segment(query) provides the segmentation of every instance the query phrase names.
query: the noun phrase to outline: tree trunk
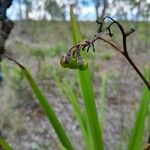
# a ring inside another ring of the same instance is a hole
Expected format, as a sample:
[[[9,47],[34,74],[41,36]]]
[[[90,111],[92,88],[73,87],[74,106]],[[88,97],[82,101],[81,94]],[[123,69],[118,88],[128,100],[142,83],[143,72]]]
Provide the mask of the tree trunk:
[[[14,25],[14,24],[11,20],[7,19],[6,13],[7,7],[8,9],[11,5],[13,0],[0,0],[0,54],[4,54],[5,52],[5,43]],[[0,85],[3,80],[3,78],[1,68],[2,55],[0,55]],[[3,137],[4,138],[2,131],[0,129],[0,137]],[[3,149],[0,145],[0,150]]]
[[[108,0],[104,0],[103,8],[102,11],[101,18],[104,18],[106,11],[106,10],[108,6]]]
[[[96,19],[100,18],[99,17],[99,11],[98,10],[100,6],[100,0],[94,0],[95,6]]]
[[[97,20],[99,16],[98,8],[100,7],[95,6],[96,18]]]
[[[5,43],[14,25],[14,24],[11,20],[5,19],[7,20],[0,20],[0,53],[3,54],[5,53]],[[2,58],[3,57],[0,57],[0,62]]]

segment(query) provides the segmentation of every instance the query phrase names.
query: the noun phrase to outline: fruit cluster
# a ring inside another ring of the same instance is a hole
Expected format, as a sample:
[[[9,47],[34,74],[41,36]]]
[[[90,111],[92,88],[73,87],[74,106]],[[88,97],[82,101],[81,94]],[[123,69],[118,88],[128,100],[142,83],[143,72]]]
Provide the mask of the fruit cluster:
[[[66,54],[60,59],[60,63],[62,67],[67,68],[73,69],[86,70],[88,66],[88,62],[84,59],[80,57],[78,58],[74,56],[68,55],[70,54]]]

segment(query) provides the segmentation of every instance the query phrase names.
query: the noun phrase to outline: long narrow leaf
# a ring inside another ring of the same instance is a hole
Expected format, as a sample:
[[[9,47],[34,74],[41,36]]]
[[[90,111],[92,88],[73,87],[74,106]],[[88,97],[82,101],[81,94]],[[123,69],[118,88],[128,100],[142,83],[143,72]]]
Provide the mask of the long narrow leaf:
[[[139,109],[137,113],[135,122],[131,138],[129,141],[129,143],[128,150],[141,150],[142,138],[143,140],[144,127],[145,121],[147,116],[148,108],[150,104],[150,92],[146,86],[144,86],[143,92],[141,100],[139,107]],[[148,78],[150,74],[148,73],[150,73],[150,69],[146,70],[145,71],[145,77],[147,77]]]
[[[12,61],[19,66],[22,71],[22,72],[24,76],[28,82],[33,92],[36,96],[38,100],[38,101],[45,113],[53,127],[62,145],[68,150],[73,150],[73,147],[66,133],[63,128],[51,106],[52,105],[49,105],[48,101],[36,83],[32,77],[27,69],[17,61],[13,58],[12,57],[5,54],[3,54],[3,56],[11,61]]]
[[[94,148],[94,150],[103,150],[103,145],[101,129],[100,128],[97,113],[94,98],[93,90],[91,82],[90,74],[88,69],[84,71],[78,71],[78,75],[80,87],[84,100],[86,112],[91,135],[93,140]],[[71,30],[73,42],[76,43],[82,40],[82,38],[80,32],[75,16],[73,12],[73,8],[72,5],[70,10],[71,24]]]
[[[73,150],[73,149],[72,145],[65,132],[55,113],[52,108],[49,104],[47,100],[39,88],[34,80],[30,74],[27,69],[23,68],[21,68],[25,77],[26,78],[34,93],[38,99],[40,104],[41,105],[49,120],[56,132],[63,146],[68,150]]]
[[[55,79],[56,84],[61,91],[67,98],[67,99],[69,102],[73,110],[73,112],[75,115],[79,124],[80,128],[82,133],[83,139],[85,142],[85,146],[87,150],[91,150],[90,146],[87,145],[90,143],[91,143],[91,138],[88,138],[88,131],[85,116],[84,118],[84,113],[81,109],[81,107],[72,89],[68,83],[64,81],[65,82],[61,82],[60,79],[59,79],[57,74],[55,73],[56,74],[52,74],[54,81]]]

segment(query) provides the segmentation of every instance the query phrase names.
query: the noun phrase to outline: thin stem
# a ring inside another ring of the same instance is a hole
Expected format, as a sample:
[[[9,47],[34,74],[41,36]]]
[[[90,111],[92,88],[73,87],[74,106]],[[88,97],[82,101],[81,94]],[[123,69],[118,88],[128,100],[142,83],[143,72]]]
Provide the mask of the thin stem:
[[[1,56],[6,58],[10,60],[11,61],[12,61],[22,68],[25,69],[23,65],[22,65],[12,57],[6,54],[2,54],[0,53]]]
[[[107,43],[113,47],[113,48],[122,53],[123,53],[123,50],[121,48],[120,49],[118,45],[110,41],[109,41],[106,39],[100,36],[97,38]]]
[[[133,61],[130,57],[129,55],[124,55],[125,57],[131,65],[141,78],[149,90],[150,90],[150,84],[143,75],[137,67]]]
[[[145,84],[148,88],[150,91],[150,84],[143,75],[137,67],[133,61],[128,54],[129,53],[124,53],[123,49],[122,51],[121,48],[119,48],[116,44],[101,37],[98,38],[100,39],[107,43],[117,50],[118,51],[122,53],[123,56],[124,54],[124,56],[128,61],[130,64],[138,74],[141,78]]]
[[[103,24],[105,19],[108,18],[113,21],[107,28],[109,31],[110,33],[110,29],[113,24],[117,24],[119,28],[122,35],[123,41],[123,51],[119,49],[121,48],[116,47],[116,45],[115,45],[111,42],[110,42],[107,40],[102,38],[98,38],[109,44],[116,49],[116,50],[121,52],[128,61],[130,64],[134,69],[143,81],[149,90],[150,92],[150,81],[149,83],[137,67],[133,61],[130,57],[128,53],[127,46],[127,42],[126,44],[127,39],[127,35],[128,36],[135,31],[135,30],[131,28],[131,30],[127,32],[124,32],[124,28],[123,27],[120,23],[108,16],[107,16],[104,18],[103,19],[101,23],[99,22],[98,22],[100,25],[99,32],[103,32],[102,27],[103,29]],[[150,134],[149,132],[148,142],[150,145]]]

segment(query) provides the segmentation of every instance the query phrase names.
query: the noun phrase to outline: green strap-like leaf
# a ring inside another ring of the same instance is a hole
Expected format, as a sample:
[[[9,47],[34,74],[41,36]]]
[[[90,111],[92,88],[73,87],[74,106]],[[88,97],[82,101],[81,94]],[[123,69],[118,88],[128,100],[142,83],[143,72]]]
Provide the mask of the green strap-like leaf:
[[[89,134],[88,132],[87,121],[85,117],[85,115],[81,108],[80,104],[75,95],[73,91],[73,90],[69,84],[65,81],[62,82],[59,78],[57,73],[55,72],[51,74],[53,75],[52,76],[56,83],[56,84],[63,94],[64,95],[66,96],[68,101],[72,108],[73,112],[75,115],[80,127],[84,142],[85,142],[86,150],[91,150],[90,146],[89,145],[88,147],[89,143],[93,143],[91,142],[91,138],[89,138],[88,134]]]
[[[25,77],[30,85],[34,93],[38,99],[39,102],[47,116],[49,120],[56,132],[58,137],[60,140],[63,146],[68,150],[73,150],[73,149],[72,145],[63,128],[51,106],[49,105],[48,101],[41,91],[32,77],[27,69],[23,68],[21,68]]]
[[[91,150],[103,150],[103,143],[101,130],[99,124],[98,117],[95,104],[94,97],[93,88],[91,82],[90,74],[88,69],[84,71],[78,71],[78,75],[81,92],[84,99],[85,106],[88,123],[90,133],[92,137],[93,143],[90,143],[92,146],[92,144],[94,145],[94,149],[93,146]],[[82,39],[80,32],[75,16],[73,12],[73,6],[71,6],[70,9],[71,27],[72,38],[74,43],[77,43],[81,41]]]
[[[137,111],[136,119],[134,125],[133,131],[131,137],[131,139],[129,141],[128,150],[140,150],[142,149],[142,145],[141,145],[142,143],[144,130],[144,126],[147,115],[148,109],[150,105],[150,92],[146,86],[144,86],[143,92],[140,103],[138,113]],[[144,75],[145,73],[145,76],[148,80],[150,73],[150,69],[146,69]]]

